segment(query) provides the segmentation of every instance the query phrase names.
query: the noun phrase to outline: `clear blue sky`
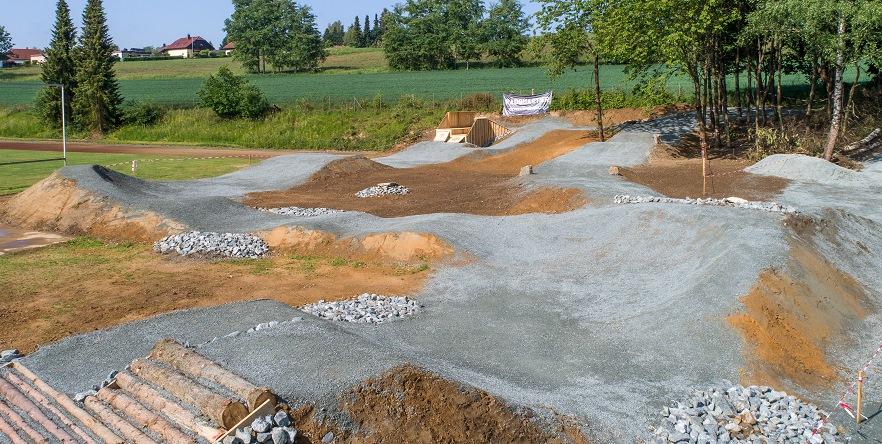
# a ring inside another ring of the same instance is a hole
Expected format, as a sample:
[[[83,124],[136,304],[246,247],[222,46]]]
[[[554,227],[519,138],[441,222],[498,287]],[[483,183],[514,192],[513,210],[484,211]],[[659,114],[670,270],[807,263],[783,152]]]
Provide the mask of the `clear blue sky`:
[[[187,34],[200,35],[218,45],[223,37],[223,22],[232,12],[232,3],[228,0],[104,0],[110,31],[115,43],[121,47],[161,46]],[[11,35],[15,47],[44,47],[48,45],[57,0],[0,0],[0,25],[4,26]],[[329,23],[339,19],[348,25],[357,16],[373,15],[395,4],[397,0],[300,0],[312,7],[318,18],[318,23],[321,31]],[[79,27],[86,0],[67,0],[71,8],[75,23]],[[528,0],[521,0],[525,5],[525,11],[531,15],[538,8]]]

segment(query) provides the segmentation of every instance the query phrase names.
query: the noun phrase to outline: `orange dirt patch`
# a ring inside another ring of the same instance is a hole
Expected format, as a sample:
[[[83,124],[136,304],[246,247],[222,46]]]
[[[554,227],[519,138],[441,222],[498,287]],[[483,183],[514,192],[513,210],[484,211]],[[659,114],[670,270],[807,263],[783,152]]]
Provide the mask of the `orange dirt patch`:
[[[98,242],[78,240],[70,243],[0,256],[0,335],[0,343],[6,348],[17,348],[27,353],[41,345],[72,335],[105,328],[175,310],[211,306],[243,300],[272,299],[294,306],[301,306],[321,299],[330,300],[348,299],[364,292],[393,295],[411,295],[419,290],[430,273],[427,263],[417,266],[354,260],[347,257],[323,256],[276,255],[269,259],[213,262],[158,256],[145,245],[104,245]]]
[[[347,427],[331,422],[317,422],[312,405],[302,407],[291,412],[294,424],[311,442],[318,442],[327,431],[333,431],[339,442],[366,444],[390,442],[415,443],[559,443],[588,444],[575,422],[567,418],[555,418],[554,423],[540,419],[526,409],[516,411],[504,402],[484,391],[461,385],[410,365],[404,365],[392,369],[379,376],[368,379],[340,396],[339,408],[354,424]]]
[[[401,262],[406,263],[436,261],[451,256],[454,252],[454,248],[433,234],[408,232],[372,234],[360,237],[339,238],[331,233],[295,227],[282,226],[266,232],[258,233],[274,251],[307,251],[312,254],[335,255],[344,255],[348,257],[378,262]]]
[[[625,179],[648,187],[669,197],[684,198],[712,197],[717,198],[736,197],[757,201],[769,200],[775,197],[789,184],[788,180],[776,177],[755,175],[742,171],[752,163],[742,160],[716,159],[709,162],[710,171],[705,194],[701,159],[659,159],[636,167],[619,167],[620,172]]]
[[[550,132],[533,142],[524,144],[501,154],[492,155],[483,150],[444,164],[399,169],[380,164],[362,157],[342,159],[331,163],[315,174],[305,183],[289,190],[253,193],[245,197],[244,203],[255,207],[318,206],[366,212],[383,217],[396,217],[420,214],[443,213],[464,213],[484,215],[508,215],[529,212],[557,213],[569,211],[585,204],[586,200],[580,191],[548,187],[527,191],[514,179],[524,165],[537,165],[572,151],[595,139],[592,133],[584,131],[561,130]],[[358,191],[384,182],[395,182],[410,188],[407,195],[364,199],[354,196]]]
[[[774,269],[764,271],[751,291],[742,298],[745,311],[727,317],[729,324],[741,332],[749,346],[747,383],[770,385],[783,389],[796,385],[805,389],[825,386],[838,377],[837,367],[826,358],[825,349],[829,344],[845,340],[850,326],[867,316],[871,309],[865,297],[865,290],[854,278],[836,268],[808,247],[794,244],[786,272]]]
[[[184,225],[150,212],[125,210],[109,200],[77,187],[75,182],[55,173],[8,200],[0,211],[0,218],[13,225],[40,230],[49,230],[72,234],[90,234],[106,239],[142,242],[154,241],[166,236],[183,230]]]

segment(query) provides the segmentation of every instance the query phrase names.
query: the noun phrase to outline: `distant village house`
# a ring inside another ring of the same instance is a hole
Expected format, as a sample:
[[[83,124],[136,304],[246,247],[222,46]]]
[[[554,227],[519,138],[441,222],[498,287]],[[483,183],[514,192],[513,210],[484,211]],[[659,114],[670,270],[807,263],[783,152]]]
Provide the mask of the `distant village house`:
[[[172,57],[192,58],[195,53],[204,50],[214,50],[214,47],[206,40],[199,36],[195,36],[191,37],[188,33],[187,37],[177,39],[176,41],[171,44],[163,46],[159,51]]]
[[[223,46],[222,50],[223,50],[225,55],[228,56],[235,50],[235,43],[233,42],[228,42],[227,44]]]
[[[22,65],[30,63],[33,64],[40,64],[45,63],[46,59],[44,52],[42,50],[35,48],[12,48],[7,54],[6,64],[10,65],[14,64],[17,65]]]

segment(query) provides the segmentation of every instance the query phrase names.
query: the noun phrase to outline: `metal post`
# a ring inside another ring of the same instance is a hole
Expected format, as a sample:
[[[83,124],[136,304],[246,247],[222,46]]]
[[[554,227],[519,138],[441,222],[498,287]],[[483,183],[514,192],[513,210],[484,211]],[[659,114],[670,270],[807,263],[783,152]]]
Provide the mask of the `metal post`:
[[[66,106],[65,95],[65,89],[63,84],[60,85],[61,93],[61,107],[62,121],[63,143],[63,153],[64,165],[67,166],[67,151],[66,128],[66,114],[65,110]]]

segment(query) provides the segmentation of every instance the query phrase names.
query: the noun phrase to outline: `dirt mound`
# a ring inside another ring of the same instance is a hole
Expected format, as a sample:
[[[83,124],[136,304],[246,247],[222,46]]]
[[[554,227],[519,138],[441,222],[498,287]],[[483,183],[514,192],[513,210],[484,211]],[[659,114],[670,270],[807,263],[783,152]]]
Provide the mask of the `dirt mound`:
[[[526,190],[515,178],[524,165],[537,165],[572,151],[594,140],[592,132],[561,130],[549,132],[536,140],[499,154],[482,150],[447,163],[406,168],[393,168],[359,157],[343,159],[333,162],[315,174],[305,183],[289,190],[251,193],[243,200],[246,205],[265,208],[294,206],[307,207],[328,207],[337,209],[366,212],[383,217],[396,217],[421,214],[442,213],[463,213],[485,215],[511,215],[532,212],[557,213],[569,211],[584,205],[587,201],[580,191],[550,187],[530,190]],[[410,192],[406,195],[362,199],[355,196],[358,191],[385,182],[396,182],[408,188]]]
[[[369,444],[387,442],[415,443],[558,443],[588,444],[575,422],[565,418],[541,419],[528,409],[515,409],[484,391],[458,384],[411,365],[404,365],[367,380],[340,396],[339,408],[353,423],[347,426],[329,421],[317,421],[313,406],[306,406],[291,412],[295,427],[304,433],[311,442],[316,442],[331,430],[341,442]]]
[[[846,340],[849,329],[873,310],[866,297],[866,290],[854,278],[835,267],[810,246],[793,241],[790,260],[784,269],[770,269],[763,272],[750,292],[742,298],[744,312],[731,315],[727,319],[732,326],[741,332],[749,346],[749,365],[747,377],[751,384],[769,385],[784,389],[797,385],[804,388],[812,388],[826,386],[838,377],[836,365],[828,360],[825,350],[829,345]]]
[[[8,200],[0,212],[0,218],[13,225],[39,230],[53,230],[71,234],[88,234],[107,239],[145,242],[157,240],[168,235],[180,232],[184,229],[184,225],[151,212],[126,210],[109,200],[77,187],[75,182],[55,173]]]
[[[776,177],[754,175],[743,170],[751,164],[747,161],[722,159],[710,161],[710,175],[707,181],[707,193],[705,194],[701,159],[658,159],[645,164],[633,167],[619,167],[619,171],[625,179],[648,187],[666,196],[677,198],[690,198],[705,197],[724,198],[733,196],[753,201],[763,201],[773,199],[789,184],[788,180]]]
[[[432,234],[407,232],[395,233],[380,233],[357,237],[340,238],[331,233],[297,227],[287,227],[283,226],[258,234],[273,250],[282,252],[286,250],[319,254],[344,256],[350,259],[367,260],[385,263],[391,262],[402,263],[423,263],[437,261],[451,256],[454,252],[453,247]]]

